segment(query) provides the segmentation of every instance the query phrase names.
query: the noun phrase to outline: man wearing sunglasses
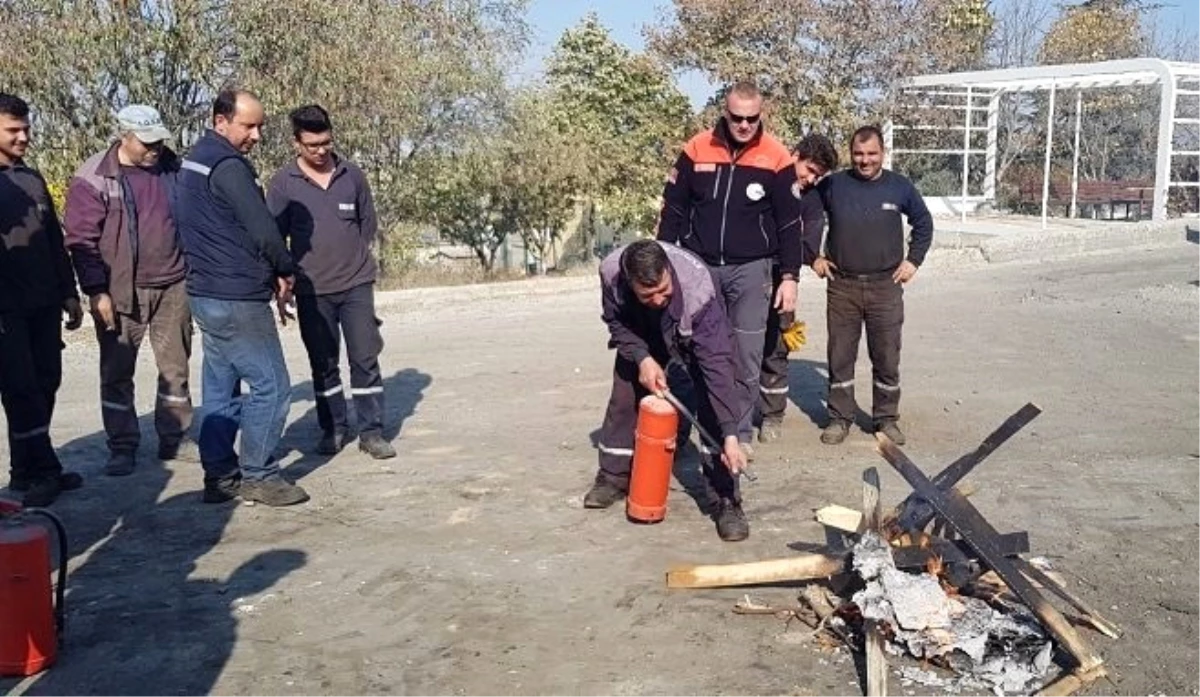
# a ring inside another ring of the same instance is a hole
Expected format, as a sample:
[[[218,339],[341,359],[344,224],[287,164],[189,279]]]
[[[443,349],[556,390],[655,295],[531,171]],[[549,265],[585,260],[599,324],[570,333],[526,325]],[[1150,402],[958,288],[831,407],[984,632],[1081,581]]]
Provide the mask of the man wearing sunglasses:
[[[134,394],[134,376],[138,352],[144,338],[148,336],[159,374],[154,410],[159,459],[199,462],[198,447],[187,434],[194,416],[188,380],[193,327],[184,280],[186,267],[178,241],[170,202],[174,176],[179,168],[179,160],[166,143],[172,137],[156,108],[131,104],[117,114],[120,138],[108,148],[93,155],[79,167],[68,187],[64,220],[67,244],[82,290],[89,298],[100,350],[100,409],[110,454],[104,473],[114,477],[134,472],[140,437]]]
[[[724,114],[715,127],[699,134],[688,141],[667,178],[657,233],[658,240],[682,245],[705,261],[714,274],[735,333],[739,379],[748,394],[757,394],[769,311],[793,313],[797,294],[797,278],[802,261],[800,196],[802,189],[788,149],[765,131],[761,122],[763,97],[752,83],[737,83],[726,96]],[[752,399],[739,416],[738,439],[749,453],[754,405]],[[773,293],[772,271],[777,259],[780,281]]]

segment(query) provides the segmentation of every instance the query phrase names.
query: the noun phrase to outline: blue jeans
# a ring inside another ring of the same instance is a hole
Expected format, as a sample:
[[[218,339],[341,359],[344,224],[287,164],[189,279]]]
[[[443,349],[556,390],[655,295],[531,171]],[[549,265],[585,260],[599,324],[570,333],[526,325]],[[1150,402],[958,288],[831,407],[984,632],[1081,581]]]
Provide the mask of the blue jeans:
[[[203,360],[202,386],[203,400],[198,442],[206,481],[229,477],[237,473],[239,468],[246,479],[259,480],[278,474],[279,469],[273,454],[281,438],[291,402],[290,380],[270,304],[259,301],[232,301],[193,296],[189,299],[193,316],[202,334]],[[233,449],[239,427],[241,431],[240,459]],[[242,396],[239,384],[244,382],[250,393]]]

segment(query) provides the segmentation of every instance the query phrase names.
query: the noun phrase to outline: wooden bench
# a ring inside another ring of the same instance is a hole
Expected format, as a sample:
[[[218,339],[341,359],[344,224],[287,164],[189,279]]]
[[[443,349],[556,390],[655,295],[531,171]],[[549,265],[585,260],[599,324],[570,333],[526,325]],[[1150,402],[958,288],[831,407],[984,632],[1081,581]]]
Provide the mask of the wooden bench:
[[[1107,219],[1116,220],[1115,213],[1119,206],[1124,208],[1124,219],[1140,220],[1152,210],[1153,200],[1153,187],[1152,182],[1141,180],[1095,181],[1082,181],[1078,182],[1076,199],[1079,217],[1099,218],[1107,207]],[[1051,179],[1049,187],[1048,206],[1052,211],[1060,206],[1064,217],[1070,214],[1071,188],[1070,181],[1065,179]],[[1023,210],[1032,209],[1040,213],[1042,195],[1042,182],[1026,179],[1019,187],[1019,201]]]

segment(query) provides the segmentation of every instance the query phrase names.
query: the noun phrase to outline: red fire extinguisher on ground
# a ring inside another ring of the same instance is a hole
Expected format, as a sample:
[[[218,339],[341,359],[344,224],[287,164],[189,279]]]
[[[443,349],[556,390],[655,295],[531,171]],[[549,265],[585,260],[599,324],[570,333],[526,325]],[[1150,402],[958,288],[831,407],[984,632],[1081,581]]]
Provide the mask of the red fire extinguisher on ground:
[[[631,475],[626,503],[626,513],[628,518],[636,522],[653,523],[663,520],[667,512],[667,500],[675,452],[678,426],[678,414],[673,406],[664,399],[649,394],[640,401],[635,434],[635,443]]]
[[[0,676],[29,676],[46,669],[54,663],[64,627],[64,602],[68,549],[64,526],[59,518],[49,511],[38,508],[24,508],[15,502],[0,499]],[[50,535],[43,521],[49,521],[57,535],[59,562],[56,588],[51,588]]]

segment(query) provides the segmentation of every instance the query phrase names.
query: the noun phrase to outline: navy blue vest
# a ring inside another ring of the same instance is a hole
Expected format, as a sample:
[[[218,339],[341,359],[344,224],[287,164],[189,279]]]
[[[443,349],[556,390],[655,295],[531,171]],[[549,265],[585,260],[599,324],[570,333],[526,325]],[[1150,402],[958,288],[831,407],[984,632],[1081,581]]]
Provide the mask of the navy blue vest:
[[[190,295],[228,300],[249,301],[269,300],[272,293],[273,272],[269,264],[254,245],[248,233],[231,206],[214,195],[209,185],[210,172],[224,159],[239,158],[254,171],[249,162],[227,140],[208,129],[192,148],[181,165],[175,189],[175,204],[176,226],[188,266],[187,289]]]

